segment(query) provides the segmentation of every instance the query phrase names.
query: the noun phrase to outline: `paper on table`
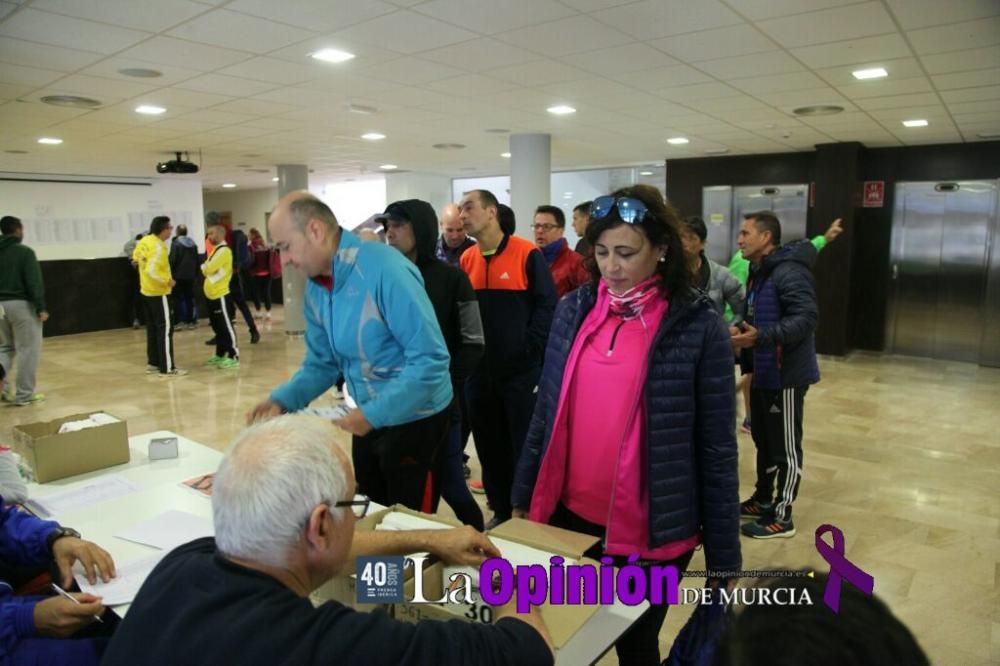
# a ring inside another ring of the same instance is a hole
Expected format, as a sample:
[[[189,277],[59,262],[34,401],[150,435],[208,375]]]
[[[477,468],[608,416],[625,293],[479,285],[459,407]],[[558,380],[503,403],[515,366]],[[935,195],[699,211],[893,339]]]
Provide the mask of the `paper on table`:
[[[171,549],[176,546],[203,537],[214,536],[214,527],[211,519],[176,510],[169,510],[139,523],[131,526],[114,535],[118,538],[161,549]]]
[[[26,504],[31,510],[45,516],[56,516],[71,510],[76,510],[133,493],[141,488],[121,475],[109,474],[94,479],[65,490],[38,498],[33,498]]]
[[[537,564],[548,568],[550,564],[550,558],[556,554],[522,544],[491,536],[490,540],[500,551],[503,557],[515,568],[520,565],[532,565]],[[470,576],[475,587],[479,588],[479,568],[456,565],[445,565],[443,571],[445,583],[450,581],[451,576],[456,573],[463,573]],[[576,560],[563,557],[564,565],[577,564]]]
[[[427,529],[450,529],[454,526],[451,525],[399,512],[394,511],[385,515],[376,527],[376,530],[404,530]]]
[[[106,606],[115,606],[132,603],[141,586],[152,570],[168,552],[160,551],[150,556],[121,565],[116,566],[116,577],[111,579],[108,583],[99,582],[95,585],[91,585],[81,571],[75,570],[75,578],[82,592],[102,597],[102,603]]]

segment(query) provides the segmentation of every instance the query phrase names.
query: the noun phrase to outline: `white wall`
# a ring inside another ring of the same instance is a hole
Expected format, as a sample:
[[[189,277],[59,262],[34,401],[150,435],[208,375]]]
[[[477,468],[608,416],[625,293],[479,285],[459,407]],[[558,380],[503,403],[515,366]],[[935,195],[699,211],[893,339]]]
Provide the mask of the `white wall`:
[[[414,173],[388,173],[386,177],[386,198],[387,204],[396,201],[411,199],[418,199],[426,201],[440,214],[445,205],[452,202],[452,182],[450,177],[430,174]]]
[[[31,246],[41,260],[64,259],[83,259],[119,256],[126,241],[133,238],[140,223],[148,233],[148,222],[153,216],[166,214],[172,217],[174,224],[187,222],[191,237],[198,239],[204,236],[201,181],[192,179],[143,179],[148,185],[128,185],[40,182],[0,180],[0,203],[3,215],[13,215],[22,219],[25,229],[25,243]],[[8,174],[12,177],[25,178],[26,174]],[[92,176],[93,180],[112,180]]]
[[[261,189],[253,189],[218,192],[204,192],[204,211],[228,212],[232,213],[232,222],[234,227],[242,223],[246,223],[245,232],[250,228],[256,228],[264,237],[268,237],[265,223],[266,215],[278,201],[278,194],[277,187]],[[202,237],[196,238],[200,245]]]

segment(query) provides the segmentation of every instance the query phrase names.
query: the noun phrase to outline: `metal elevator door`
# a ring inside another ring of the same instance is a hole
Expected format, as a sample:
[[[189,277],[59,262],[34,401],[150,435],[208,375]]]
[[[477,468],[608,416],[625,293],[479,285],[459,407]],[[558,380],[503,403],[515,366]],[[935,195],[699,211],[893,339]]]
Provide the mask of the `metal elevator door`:
[[[767,210],[775,212],[782,226],[782,244],[805,237],[808,211],[808,184],[778,184],[730,187],[732,186],[715,186],[703,188],[702,215],[708,228],[706,252],[709,258],[726,266],[738,248],[737,242],[744,214]]]
[[[990,242],[997,215],[997,183],[990,181],[961,181],[945,183],[899,183],[896,187],[891,250],[891,312],[888,318],[890,351],[896,353],[978,363],[989,337],[998,333],[984,331],[988,305],[986,295]]]

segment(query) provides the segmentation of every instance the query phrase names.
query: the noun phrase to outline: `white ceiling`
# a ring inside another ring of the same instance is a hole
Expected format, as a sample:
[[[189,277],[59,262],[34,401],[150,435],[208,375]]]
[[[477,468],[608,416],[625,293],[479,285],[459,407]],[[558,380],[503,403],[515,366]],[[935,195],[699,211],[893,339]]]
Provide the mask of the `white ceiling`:
[[[209,188],[231,181],[245,187],[269,185],[275,163],[306,163],[321,177],[347,177],[374,172],[386,162],[407,170],[466,176],[507,173],[507,136],[486,129],[552,133],[554,169],[661,163],[664,158],[695,157],[720,148],[736,154],[810,150],[817,143],[856,140],[873,147],[983,140],[979,134],[1000,133],[1000,0],[534,0],[0,0],[0,171],[153,176],[153,165],[175,150],[191,151]],[[101,99],[98,110],[60,109],[37,102],[41,96],[62,93]],[[308,54],[326,46],[356,53],[356,59],[337,65],[315,62]],[[791,110],[808,104],[837,104],[846,110],[835,116],[799,118]],[[853,69],[885,66],[888,79],[855,81]],[[133,78],[117,73],[128,66],[161,70],[160,78]],[[133,113],[139,103],[167,106],[167,113],[153,118]],[[572,104],[578,113],[556,118],[544,110],[554,104]],[[929,119],[929,127],[906,130],[900,121],[916,117]],[[350,104],[376,107],[374,116],[349,112]],[[38,146],[40,136],[62,137],[62,146]],[[374,131],[388,135],[382,142],[367,142],[359,135]],[[433,150],[435,143],[465,143],[463,150]],[[667,145],[667,137],[689,137],[687,146]]]

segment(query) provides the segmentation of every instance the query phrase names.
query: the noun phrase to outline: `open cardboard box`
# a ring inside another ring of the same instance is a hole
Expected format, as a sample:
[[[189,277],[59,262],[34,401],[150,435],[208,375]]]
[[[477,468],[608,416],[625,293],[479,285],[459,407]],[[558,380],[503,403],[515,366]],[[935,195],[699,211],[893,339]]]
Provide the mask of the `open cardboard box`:
[[[516,518],[505,522],[489,533],[493,536],[529,546],[576,561],[597,566],[597,562],[583,558],[583,553],[599,541],[594,537],[551,526]],[[415,603],[406,601],[396,605],[394,616],[401,621],[416,622],[426,619],[446,620],[461,619],[486,623],[493,623],[492,609],[481,602],[474,604],[449,604]],[[539,607],[556,649],[563,647],[584,624],[596,613],[599,607],[595,605],[551,605],[546,602]],[[423,597],[427,599],[442,599],[448,582],[444,578],[444,568],[440,562],[424,566],[421,582]],[[404,585],[404,597],[408,600],[414,598],[415,582],[411,570]]]
[[[310,597],[317,605],[329,600],[335,600],[344,605],[359,611],[366,612],[381,609],[391,613],[391,604],[357,603],[357,582],[355,572],[351,567],[350,571],[346,569],[316,590]],[[461,527],[461,523],[446,517],[419,512],[400,505],[394,505],[370,514],[355,522],[355,532],[374,531],[387,515],[394,512],[407,514],[452,527]],[[413,577],[413,567],[405,567],[404,572],[404,581]]]
[[[102,410],[87,413],[75,414],[44,422],[15,425],[13,429],[13,447],[31,466],[38,482],[43,483],[129,462],[130,455],[126,422],[120,418],[117,422],[77,431],[58,434],[60,428],[65,422],[83,420]]]

